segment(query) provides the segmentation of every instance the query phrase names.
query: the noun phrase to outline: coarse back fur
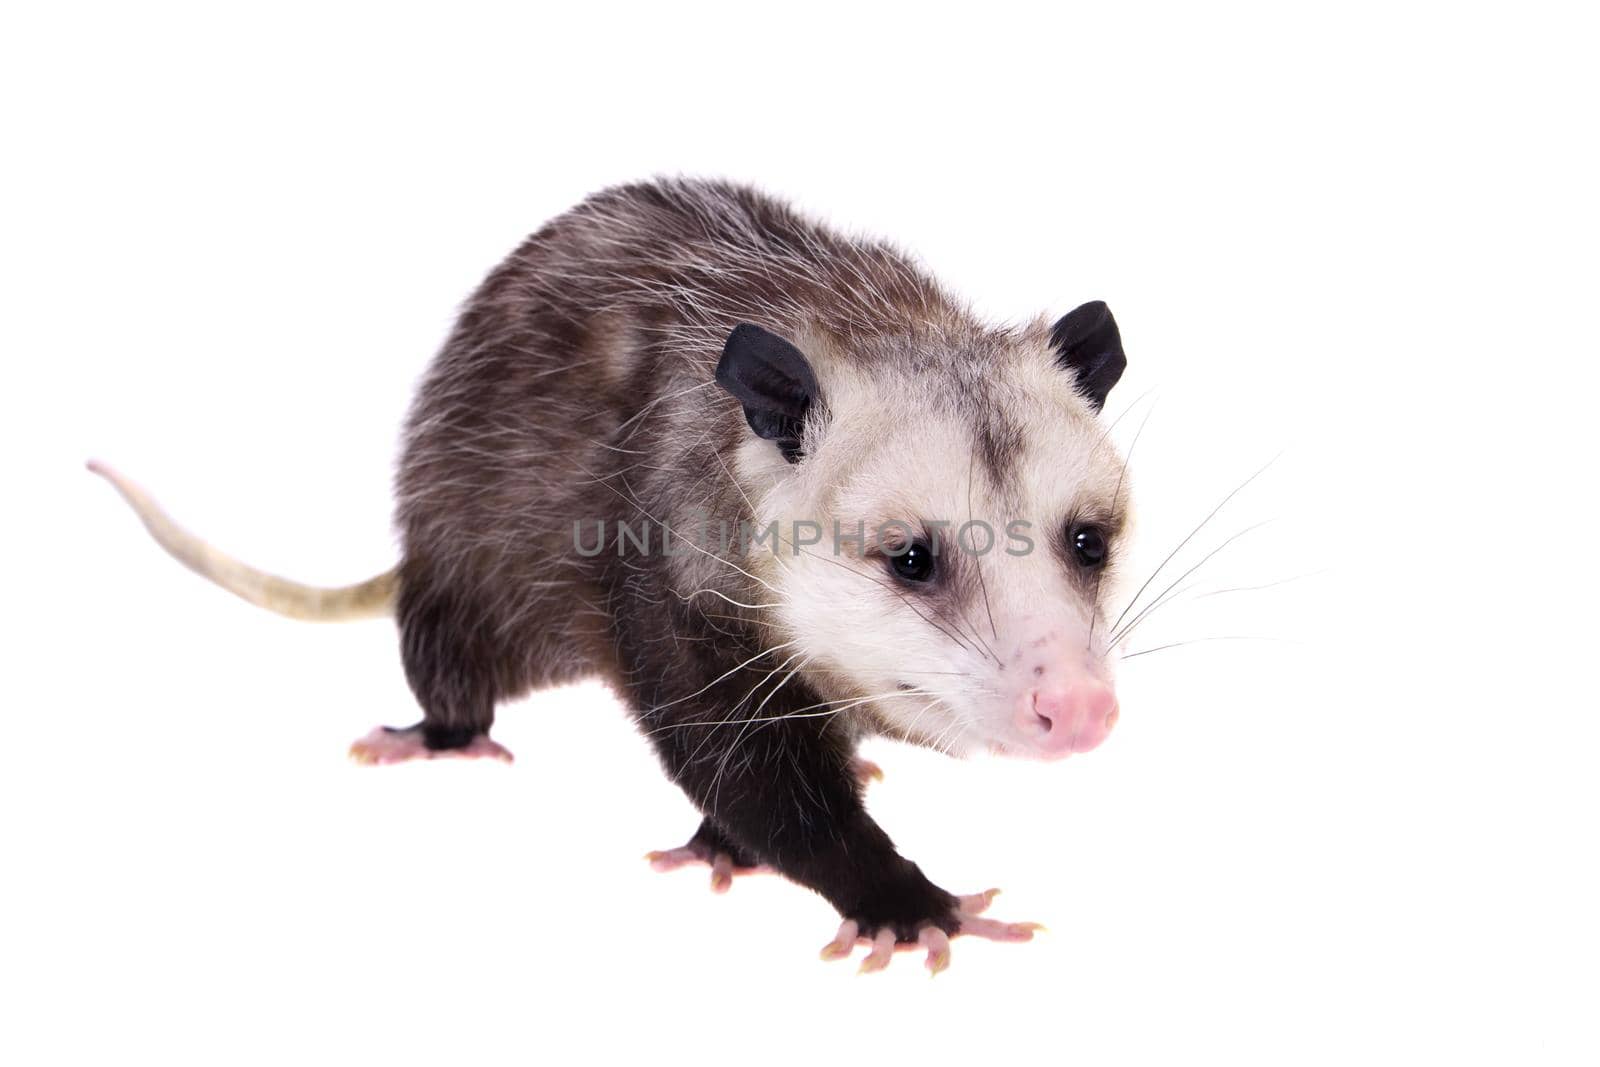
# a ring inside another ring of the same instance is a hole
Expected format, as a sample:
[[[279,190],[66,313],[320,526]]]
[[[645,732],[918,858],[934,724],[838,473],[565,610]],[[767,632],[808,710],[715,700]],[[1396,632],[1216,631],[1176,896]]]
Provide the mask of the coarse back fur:
[[[753,519],[752,483],[760,483],[762,442],[751,439],[738,403],[711,380],[722,343],[735,323],[755,322],[830,360],[864,363],[857,376],[936,382],[952,391],[929,401],[961,406],[986,469],[1000,470],[1023,450],[1024,426],[1009,412],[1016,390],[995,377],[996,360],[1023,339],[1045,350],[1043,322],[1019,332],[982,326],[906,257],[883,243],[843,238],[754,190],[720,182],[668,180],[618,187],[593,196],[533,235],[481,284],[422,385],[410,417],[398,480],[398,523],[402,534],[401,615],[442,613],[486,627],[470,644],[503,670],[508,693],[597,672],[617,678],[612,621],[618,596],[690,597],[717,617],[710,626],[770,626],[770,613],[744,607],[768,599],[750,567],[691,551],[670,559],[665,583],[642,560],[608,550],[589,558],[574,551],[574,523],[594,528],[647,519],[677,530],[705,515]],[[690,633],[662,633],[660,641],[689,641],[703,634],[703,624]],[[1055,373],[1057,391],[1071,392],[1070,375]],[[768,463],[784,465],[769,447]]]

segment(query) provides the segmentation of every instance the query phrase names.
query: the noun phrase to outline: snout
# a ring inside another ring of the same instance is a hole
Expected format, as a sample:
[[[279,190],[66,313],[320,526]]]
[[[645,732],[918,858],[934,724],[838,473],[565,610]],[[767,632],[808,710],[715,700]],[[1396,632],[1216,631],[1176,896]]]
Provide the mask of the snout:
[[[1036,753],[1046,758],[1060,758],[1076,753],[1088,752],[1104,741],[1117,721],[1118,704],[1112,687],[1092,675],[1077,674],[1031,687],[1021,695],[1016,709],[1015,724]]]

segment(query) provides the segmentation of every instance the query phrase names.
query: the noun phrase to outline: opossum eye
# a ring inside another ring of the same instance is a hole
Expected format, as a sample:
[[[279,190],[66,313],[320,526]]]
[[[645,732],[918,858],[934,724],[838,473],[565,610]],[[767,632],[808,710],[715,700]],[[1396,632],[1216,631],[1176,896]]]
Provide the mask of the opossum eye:
[[[889,557],[889,569],[898,577],[906,581],[921,583],[932,579],[935,572],[935,555],[929,543],[922,540],[915,540],[902,551]]]
[[[1098,527],[1087,525],[1075,528],[1071,533],[1071,544],[1074,556],[1081,565],[1090,568],[1098,567],[1104,564],[1107,555],[1108,547],[1104,534]]]

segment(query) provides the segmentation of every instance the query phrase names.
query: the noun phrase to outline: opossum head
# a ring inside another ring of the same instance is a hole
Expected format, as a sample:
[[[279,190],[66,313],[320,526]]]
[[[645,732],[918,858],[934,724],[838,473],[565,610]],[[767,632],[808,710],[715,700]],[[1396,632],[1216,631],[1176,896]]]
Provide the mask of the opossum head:
[[[717,379],[742,405],[751,432],[736,455],[737,476],[756,515],[756,531],[778,531],[751,559],[779,633],[834,707],[885,733],[959,754],[980,749],[1054,759],[1093,748],[1107,736],[1119,714],[1114,688],[1111,605],[1129,527],[1127,470],[1098,414],[1126,364],[1117,328],[1105,304],[1083,305],[1056,323],[1000,333],[954,327],[848,341],[800,329],[790,338],[742,325],[728,340]]]

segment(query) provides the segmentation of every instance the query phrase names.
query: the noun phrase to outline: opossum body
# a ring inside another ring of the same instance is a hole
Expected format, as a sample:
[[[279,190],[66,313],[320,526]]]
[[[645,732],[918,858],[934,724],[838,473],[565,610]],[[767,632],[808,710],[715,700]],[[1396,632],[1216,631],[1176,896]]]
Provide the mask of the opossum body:
[[[413,728],[377,730],[353,750],[373,763],[436,754],[510,756],[487,737],[497,704],[539,687],[597,674],[610,681],[704,821],[687,846],[652,856],[659,867],[703,860],[722,889],[736,871],[765,866],[823,895],[845,920],[825,956],[869,941],[868,969],[884,966],[895,947],[922,944],[935,971],[947,963],[949,934],[1027,940],[1033,927],[979,918],[993,894],[959,897],[932,884],[865,812],[856,743],[880,733],[958,754],[975,749],[1055,757],[1093,748],[1115,724],[1105,610],[1127,518],[1125,468],[1096,416],[1125,363],[1116,325],[1102,303],[1012,329],[982,325],[895,249],[837,235],[753,190],[711,181],[661,181],[614,188],[593,196],[531,236],[477,289],[419,389],[406,428],[396,492],[403,556],[394,572],[346,590],[314,590],[252,571],[178,529],[133,485],[105,470],[165,547],[188,565],[252,601],[298,617],[356,617],[393,604],[406,675],[425,715]],[[758,538],[691,538],[711,522]]]

